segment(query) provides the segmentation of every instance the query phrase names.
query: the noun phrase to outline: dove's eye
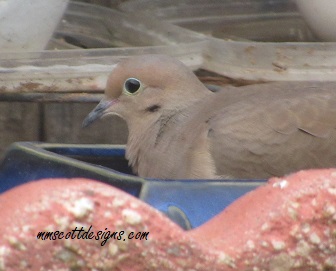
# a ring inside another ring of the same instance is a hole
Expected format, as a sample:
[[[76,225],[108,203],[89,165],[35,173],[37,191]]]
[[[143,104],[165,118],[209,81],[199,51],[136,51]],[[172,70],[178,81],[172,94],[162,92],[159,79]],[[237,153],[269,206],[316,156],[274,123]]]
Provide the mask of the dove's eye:
[[[138,79],[134,78],[129,78],[125,81],[124,86],[124,92],[127,94],[132,95],[137,93],[142,87],[141,83]]]

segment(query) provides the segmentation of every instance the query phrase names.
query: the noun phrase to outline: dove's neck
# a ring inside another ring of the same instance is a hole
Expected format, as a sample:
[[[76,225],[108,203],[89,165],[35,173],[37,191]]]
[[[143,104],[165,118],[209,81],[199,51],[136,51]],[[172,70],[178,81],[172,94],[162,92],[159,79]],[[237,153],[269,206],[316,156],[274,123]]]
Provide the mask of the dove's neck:
[[[171,101],[169,103],[170,107],[165,107],[168,109],[174,114],[175,112],[173,111],[180,111],[182,112],[191,107],[197,104],[201,103],[208,98],[208,97],[213,96],[214,93],[207,89],[201,82],[197,82],[192,88],[192,90],[186,91],[184,90],[190,88],[190,86],[188,86],[188,81],[185,86],[181,87],[179,92],[175,93],[171,93],[173,94],[171,96],[167,95],[167,100]],[[191,81],[190,84],[191,86]]]
[[[178,137],[181,130],[183,129],[184,123],[186,123],[191,116],[192,109],[197,108],[202,106],[203,101],[207,99],[208,96],[206,92],[206,95],[201,95],[193,99],[189,99],[187,103],[181,103],[171,109],[162,110],[159,114],[153,114],[152,118],[141,119],[128,123],[129,135],[126,151],[126,157],[136,174],[137,173],[143,177],[155,177],[148,173],[155,171],[152,167],[159,166],[158,164],[163,163],[170,164],[169,160],[173,157],[171,153],[174,148],[171,144],[174,144],[174,138]],[[160,155],[160,162],[155,156]]]
[[[162,113],[158,116],[146,121],[139,121],[136,123],[128,123],[129,135],[127,144],[126,149],[126,157],[128,161],[134,172],[139,174],[141,171],[142,164],[150,164],[150,155],[153,155],[153,152],[160,141],[162,136],[164,135],[167,129],[174,129],[175,123],[183,121],[184,116],[179,110]]]

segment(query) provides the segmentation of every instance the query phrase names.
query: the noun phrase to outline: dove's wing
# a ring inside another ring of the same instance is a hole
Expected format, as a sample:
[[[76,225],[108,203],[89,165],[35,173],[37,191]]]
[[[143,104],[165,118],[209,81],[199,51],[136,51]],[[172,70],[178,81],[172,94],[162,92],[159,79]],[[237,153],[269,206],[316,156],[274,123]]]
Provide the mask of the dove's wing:
[[[223,106],[217,106],[217,112],[210,117],[208,138],[211,146],[210,151],[215,163],[218,175],[237,178],[263,178],[274,175],[278,176],[306,168],[336,167],[336,83],[271,83],[224,90],[219,93],[215,103],[219,104],[222,99]]]

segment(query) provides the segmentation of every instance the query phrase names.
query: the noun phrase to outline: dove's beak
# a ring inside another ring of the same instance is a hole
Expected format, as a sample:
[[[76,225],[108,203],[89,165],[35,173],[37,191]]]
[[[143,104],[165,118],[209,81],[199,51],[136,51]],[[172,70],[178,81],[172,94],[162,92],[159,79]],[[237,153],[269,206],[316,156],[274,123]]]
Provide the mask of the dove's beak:
[[[107,113],[107,109],[115,103],[117,102],[117,98],[116,100],[108,100],[102,99],[99,103],[89,114],[84,120],[82,124],[82,128],[83,126],[84,128],[88,126],[98,119],[99,119]]]

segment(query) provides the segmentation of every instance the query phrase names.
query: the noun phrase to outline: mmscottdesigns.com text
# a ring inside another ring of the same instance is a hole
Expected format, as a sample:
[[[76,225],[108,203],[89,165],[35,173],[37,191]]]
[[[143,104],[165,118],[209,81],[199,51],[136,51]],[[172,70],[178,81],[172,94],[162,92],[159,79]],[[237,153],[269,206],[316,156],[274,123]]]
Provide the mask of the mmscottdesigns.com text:
[[[87,231],[82,226],[80,229],[76,228],[66,233],[62,231],[51,231],[39,232],[37,235],[37,239],[44,240],[72,239],[93,239],[98,241],[103,240],[101,243],[101,246],[104,246],[109,239],[121,241],[126,241],[126,239],[146,240],[150,232],[129,232],[128,235],[125,231],[113,232],[108,230],[106,227],[104,232],[100,230],[96,232],[92,231],[92,224]]]

